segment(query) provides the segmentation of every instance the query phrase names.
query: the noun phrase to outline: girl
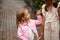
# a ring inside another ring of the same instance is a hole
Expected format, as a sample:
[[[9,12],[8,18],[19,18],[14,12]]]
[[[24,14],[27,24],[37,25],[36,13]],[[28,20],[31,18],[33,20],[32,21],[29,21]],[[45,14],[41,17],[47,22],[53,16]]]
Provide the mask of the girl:
[[[37,32],[36,25],[38,25],[42,23],[42,21],[41,17],[39,13],[37,13],[37,20],[30,19],[30,15],[27,9],[23,8],[25,9],[19,9],[17,12],[16,16],[17,24],[17,29],[18,27],[17,31],[17,35],[19,39],[20,40],[33,40],[34,39],[34,35],[37,35],[35,36],[39,37]]]
[[[43,18],[44,20],[43,21],[43,25],[45,25],[41,28],[43,28],[41,34],[42,36],[44,32],[44,40],[59,40],[59,20],[58,11],[57,11],[60,6],[60,3],[57,2],[57,0],[45,0],[45,3],[42,7]],[[44,30],[44,31],[43,32],[43,30]]]

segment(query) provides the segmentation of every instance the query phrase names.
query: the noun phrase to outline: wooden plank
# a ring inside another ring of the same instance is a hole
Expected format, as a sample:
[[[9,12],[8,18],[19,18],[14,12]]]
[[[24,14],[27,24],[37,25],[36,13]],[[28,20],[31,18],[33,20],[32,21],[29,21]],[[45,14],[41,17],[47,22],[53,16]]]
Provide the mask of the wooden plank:
[[[4,13],[3,16],[4,16],[3,19],[3,39],[1,40],[6,40],[6,31],[7,33],[6,29],[7,31],[6,26],[7,26],[6,23],[6,13]]]

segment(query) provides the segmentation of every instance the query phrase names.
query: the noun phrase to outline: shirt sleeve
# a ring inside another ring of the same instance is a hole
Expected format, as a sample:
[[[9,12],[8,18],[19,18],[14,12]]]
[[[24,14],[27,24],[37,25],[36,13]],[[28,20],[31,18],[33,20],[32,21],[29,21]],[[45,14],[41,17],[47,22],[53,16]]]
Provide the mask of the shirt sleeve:
[[[42,7],[42,13],[44,17],[45,15],[45,3]]]
[[[60,2],[58,2],[58,6],[57,11],[58,9],[58,14],[57,15],[59,19],[60,15]]]
[[[35,20],[35,24],[38,25],[42,23],[42,19],[41,15],[38,15],[37,18],[37,20]]]

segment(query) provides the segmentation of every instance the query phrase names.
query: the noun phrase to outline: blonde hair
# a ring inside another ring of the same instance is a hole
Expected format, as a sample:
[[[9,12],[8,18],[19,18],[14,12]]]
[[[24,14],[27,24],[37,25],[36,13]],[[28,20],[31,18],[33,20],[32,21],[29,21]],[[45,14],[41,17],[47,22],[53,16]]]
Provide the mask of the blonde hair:
[[[25,10],[28,10],[25,8],[20,8],[22,9],[18,9],[16,13],[16,21],[17,29],[20,22],[21,24],[21,21],[25,21],[21,19],[25,16]]]

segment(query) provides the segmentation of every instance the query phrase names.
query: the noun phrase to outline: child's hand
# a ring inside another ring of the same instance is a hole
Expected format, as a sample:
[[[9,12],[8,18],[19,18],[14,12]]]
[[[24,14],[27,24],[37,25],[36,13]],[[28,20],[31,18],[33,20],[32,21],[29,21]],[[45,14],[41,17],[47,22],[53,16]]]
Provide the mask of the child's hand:
[[[37,40],[40,40],[42,38],[40,37],[39,36]]]
[[[36,15],[40,15],[41,11],[39,10],[38,10]]]
[[[44,39],[44,33],[42,31],[40,35],[42,39],[43,37]]]

